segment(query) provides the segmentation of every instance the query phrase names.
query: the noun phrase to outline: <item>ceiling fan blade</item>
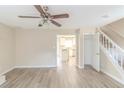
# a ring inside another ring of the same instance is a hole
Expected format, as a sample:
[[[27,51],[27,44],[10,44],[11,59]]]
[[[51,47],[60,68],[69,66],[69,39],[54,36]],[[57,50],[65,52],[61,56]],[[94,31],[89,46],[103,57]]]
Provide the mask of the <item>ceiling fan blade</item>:
[[[34,5],[34,6],[37,10],[43,17],[44,13],[44,12],[41,6],[39,5]]]
[[[53,20],[49,20],[52,21],[50,22],[59,27],[62,27],[60,26],[62,25],[57,22]]]
[[[62,18],[68,18],[69,16],[69,14],[60,14],[56,15],[51,15],[52,20],[53,19]]]
[[[40,18],[42,17],[32,16],[17,16],[20,18]]]

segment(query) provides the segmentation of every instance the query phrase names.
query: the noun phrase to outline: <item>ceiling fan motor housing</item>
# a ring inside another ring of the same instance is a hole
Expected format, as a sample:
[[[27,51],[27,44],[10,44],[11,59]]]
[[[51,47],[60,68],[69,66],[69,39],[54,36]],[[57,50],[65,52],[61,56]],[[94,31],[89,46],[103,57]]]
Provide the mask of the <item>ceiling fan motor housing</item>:
[[[47,11],[49,10],[48,6],[43,6],[43,8],[46,12]]]

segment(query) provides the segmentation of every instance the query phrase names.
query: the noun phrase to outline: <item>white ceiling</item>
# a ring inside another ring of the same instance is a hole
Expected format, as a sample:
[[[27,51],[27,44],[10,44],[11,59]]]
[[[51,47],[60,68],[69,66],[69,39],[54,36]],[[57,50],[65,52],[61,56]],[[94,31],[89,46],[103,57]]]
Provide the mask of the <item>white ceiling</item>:
[[[93,27],[96,26],[110,22],[114,20],[116,20],[120,18],[124,17],[124,6],[101,6],[103,5],[95,6],[91,6],[81,5],[83,6],[75,5],[69,5],[67,6],[61,5],[55,6],[57,5],[53,5],[51,6],[47,6],[49,7],[49,11],[51,14],[68,13],[69,13],[70,17],[66,19],[57,19],[58,22],[61,23],[63,28],[75,28],[89,26]],[[14,27],[31,28],[38,28],[38,26],[37,26],[40,21],[40,19],[23,19],[16,17],[19,15],[34,15],[38,16],[39,14],[35,8],[33,7],[35,6],[27,5],[11,5],[7,6],[1,5],[0,8],[0,22]],[[57,27],[49,23],[49,25],[43,26],[46,27]],[[106,15],[110,17],[106,18],[101,17],[104,16],[106,17]]]

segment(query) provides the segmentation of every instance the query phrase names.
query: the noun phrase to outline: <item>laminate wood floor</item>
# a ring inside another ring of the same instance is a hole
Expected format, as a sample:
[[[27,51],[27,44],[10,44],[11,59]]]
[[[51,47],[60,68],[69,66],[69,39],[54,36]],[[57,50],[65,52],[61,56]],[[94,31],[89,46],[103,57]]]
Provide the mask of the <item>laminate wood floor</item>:
[[[7,80],[3,85],[0,86],[0,87],[5,88],[117,88],[124,87],[124,86],[120,84],[108,76],[99,71],[99,73],[94,70],[90,67],[88,66],[84,69],[80,69],[74,66],[72,66],[64,65],[64,66],[56,68],[17,68],[7,73],[6,72]]]

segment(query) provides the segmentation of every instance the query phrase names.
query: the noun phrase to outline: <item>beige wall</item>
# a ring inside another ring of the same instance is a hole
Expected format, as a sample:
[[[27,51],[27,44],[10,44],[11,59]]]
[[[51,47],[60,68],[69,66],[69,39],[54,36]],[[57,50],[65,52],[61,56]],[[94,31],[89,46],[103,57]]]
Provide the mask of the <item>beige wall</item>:
[[[124,49],[124,41],[123,43],[124,39],[124,18],[121,19],[116,21],[115,21],[102,27],[104,33],[107,35],[117,44],[123,49]]]
[[[0,25],[0,74],[4,73],[5,72],[14,67],[15,63],[15,31],[11,28],[5,25],[1,24]]]
[[[119,34],[119,35],[124,37],[124,18],[123,18],[119,20],[111,23],[112,24],[106,25],[109,27],[114,31]]]

